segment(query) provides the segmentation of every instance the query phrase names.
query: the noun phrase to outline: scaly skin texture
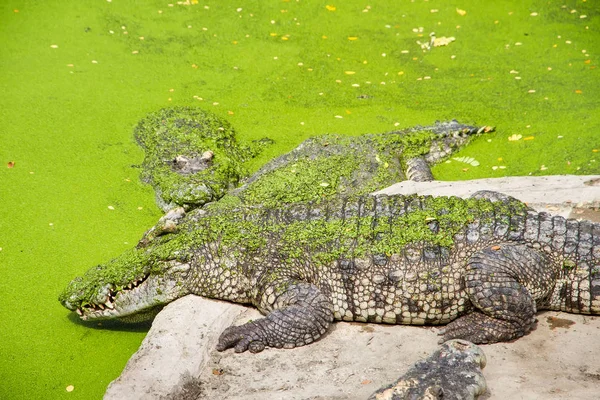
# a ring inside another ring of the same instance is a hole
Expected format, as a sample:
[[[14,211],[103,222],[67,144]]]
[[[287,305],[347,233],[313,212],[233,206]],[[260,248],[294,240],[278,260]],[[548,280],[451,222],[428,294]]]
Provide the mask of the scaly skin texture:
[[[461,340],[452,340],[442,344],[440,348],[426,359],[418,362],[395,382],[379,390],[369,397],[369,400],[407,400],[414,399],[473,400],[484,394],[487,388],[486,381],[482,371],[486,364],[486,356],[481,348],[469,342]]]
[[[189,293],[256,306],[267,317],[240,326],[228,328],[220,337],[218,350],[234,347],[236,351],[260,351],[267,346],[290,348],[307,344],[319,338],[334,320],[423,325],[448,325],[441,331],[442,341],[457,338],[483,344],[511,340],[526,334],[533,326],[536,310],[547,309],[589,314],[600,314],[600,224],[565,219],[531,211],[514,199],[485,193],[466,200],[452,197],[372,196],[288,205],[278,208],[260,206],[210,207],[185,214],[182,210],[165,215],[161,224],[172,228],[149,234],[132,250],[105,265],[92,268],[82,277],[71,282],[59,298],[62,304],[89,320],[110,318],[137,319],[140,313],[150,314],[166,303]]]

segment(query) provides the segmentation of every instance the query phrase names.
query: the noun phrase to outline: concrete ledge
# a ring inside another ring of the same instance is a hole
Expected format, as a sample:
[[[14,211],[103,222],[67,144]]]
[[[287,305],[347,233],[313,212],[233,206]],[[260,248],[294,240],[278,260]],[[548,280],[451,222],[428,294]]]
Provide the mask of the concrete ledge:
[[[526,203],[537,211],[545,211],[555,215],[571,218],[584,218],[598,221],[598,215],[588,214],[585,210],[600,208],[600,175],[586,176],[564,175],[557,176],[496,178],[462,181],[440,181],[424,182],[404,181],[393,185],[373,194],[401,194],[405,195],[414,194],[441,196],[456,196],[465,198],[480,190],[487,190],[496,191],[516,198]]]

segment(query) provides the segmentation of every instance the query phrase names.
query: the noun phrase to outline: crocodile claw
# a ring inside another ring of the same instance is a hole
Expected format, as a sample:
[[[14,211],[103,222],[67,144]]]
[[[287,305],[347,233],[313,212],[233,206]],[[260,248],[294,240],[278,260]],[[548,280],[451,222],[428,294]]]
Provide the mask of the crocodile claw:
[[[234,351],[237,353],[241,353],[248,350],[252,353],[257,353],[263,351],[265,347],[265,344],[260,337],[260,328],[254,323],[251,322],[240,326],[232,326],[226,329],[221,335],[216,348],[219,351],[223,351],[234,346]]]

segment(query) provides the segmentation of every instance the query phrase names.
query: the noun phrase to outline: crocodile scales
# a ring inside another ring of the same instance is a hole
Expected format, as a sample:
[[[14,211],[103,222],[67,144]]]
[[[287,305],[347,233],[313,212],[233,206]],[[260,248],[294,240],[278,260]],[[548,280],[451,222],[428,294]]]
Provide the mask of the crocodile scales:
[[[174,228],[142,241],[138,246],[106,264],[92,268],[83,276],[72,281],[60,296],[61,303],[87,320],[112,319],[135,321],[154,315],[163,305],[189,293],[256,306],[267,317],[227,329],[221,336],[217,349],[258,352],[266,347],[291,348],[311,343],[325,333],[333,320],[376,322],[396,324],[437,325],[447,324],[441,331],[442,341],[456,338],[478,343],[490,343],[515,339],[531,331],[537,310],[546,309],[588,314],[600,314],[600,224],[566,219],[528,210],[524,204],[509,198],[484,193],[471,199],[421,196],[368,196],[288,205],[281,207],[215,205],[185,213],[172,211],[162,218]]]

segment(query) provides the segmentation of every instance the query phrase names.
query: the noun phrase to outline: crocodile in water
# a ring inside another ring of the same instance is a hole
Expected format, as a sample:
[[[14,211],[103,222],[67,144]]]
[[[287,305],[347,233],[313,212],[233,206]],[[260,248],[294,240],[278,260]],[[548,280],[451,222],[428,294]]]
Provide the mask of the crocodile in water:
[[[244,162],[257,154],[271,140],[266,138],[247,144],[240,142],[234,129],[228,122],[207,111],[189,107],[164,108],[149,114],[139,122],[134,130],[134,136],[145,152],[141,178],[155,188],[158,205],[165,211],[180,207],[189,210],[220,199],[229,192],[228,201],[240,201],[247,204],[260,204],[272,206],[301,201],[318,200],[335,196],[367,194],[407,179],[420,181],[433,179],[430,166],[448,158],[451,154],[463,147],[476,135],[494,130],[488,126],[478,127],[461,124],[456,121],[438,122],[430,126],[421,126],[378,134],[366,134],[354,137],[329,134],[310,138],[288,153],[268,162],[249,178]]]

